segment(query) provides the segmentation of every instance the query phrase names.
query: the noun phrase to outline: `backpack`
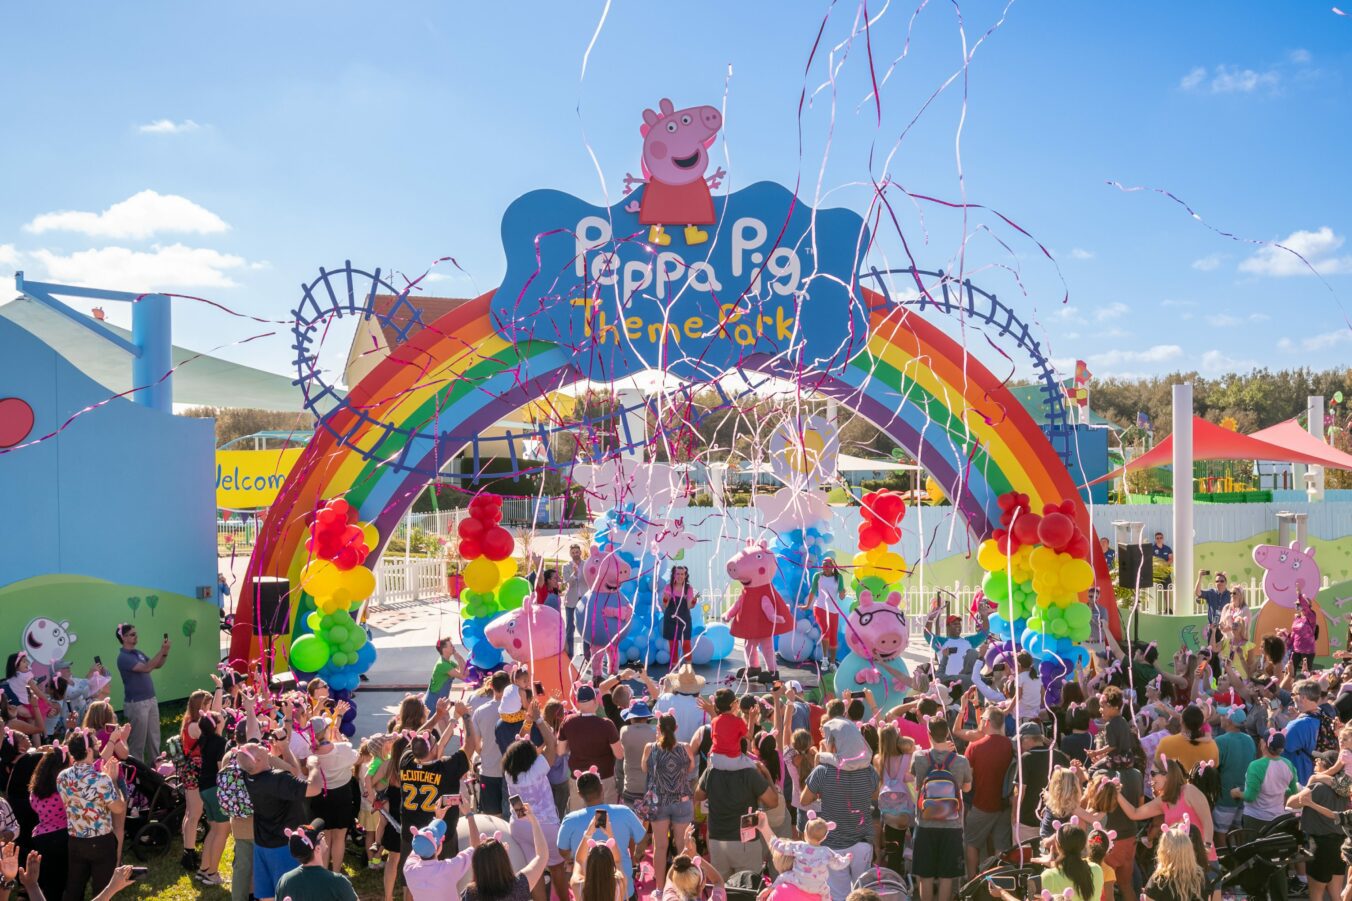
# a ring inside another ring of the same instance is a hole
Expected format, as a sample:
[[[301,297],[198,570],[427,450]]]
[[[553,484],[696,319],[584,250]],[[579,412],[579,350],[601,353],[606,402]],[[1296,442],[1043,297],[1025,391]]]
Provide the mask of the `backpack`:
[[[931,821],[952,821],[960,819],[962,807],[961,787],[950,769],[958,754],[950,751],[942,762],[936,761],[932,751],[929,756],[930,768],[921,781],[918,788],[918,804],[920,819]]]
[[[165,744],[168,759],[173,764],[176,771],[182,773],[188,769],[190,762],[185,753],[182,744],[182,739],[178,734],[169,738]]]
[[[1315,753],[1331,751],[1337,752],[1340,748],[1334,718],[1321,706],[1318,711],[1319,727],[1316,739]]]

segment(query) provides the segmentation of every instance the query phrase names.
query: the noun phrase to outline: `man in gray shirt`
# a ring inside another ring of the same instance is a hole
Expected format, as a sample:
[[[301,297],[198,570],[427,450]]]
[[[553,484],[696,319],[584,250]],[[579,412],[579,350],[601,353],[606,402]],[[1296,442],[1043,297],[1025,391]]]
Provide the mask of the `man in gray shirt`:
[[[485,738],[479,748],[480,766],[480,785],[479,812],[489,815],[508,817],[506,783],[502,763],[502,751],[494,737],[500,718],[500,707],[504,692],[511,683],[511,676],[501,670],[491,674],[490,683],[493,693],[493,700],[477,708],[472,715],[471,721],[476,734]]]
[[[566,583],[566,591],[564,596],[565,632],[565,650],[571,660],[574,653],[576,609],[586,588],[583,566],[584,559],[581,546],[573,543],[570,547],[570,561],[562,567],[562,578]]]
[[[152,658],[137,649],[138,637],[136,626],[124,623],[117,627],[115,634],[121,645],[117,666],[124,684],[124,716],[131,726],[131,734],[128,743],[128,754],[152,766],[160,753],[160,730],[158,704],[150,672],[165,665],[170,647],[170,642],[166,634],[157,654]]]

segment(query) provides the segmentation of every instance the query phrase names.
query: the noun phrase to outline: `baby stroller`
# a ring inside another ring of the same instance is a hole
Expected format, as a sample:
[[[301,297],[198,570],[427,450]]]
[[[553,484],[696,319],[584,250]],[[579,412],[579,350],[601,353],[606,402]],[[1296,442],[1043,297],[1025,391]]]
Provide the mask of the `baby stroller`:
[[[884,867],[875,866],[860,876],[851,887],[854,890],[868,889],[877,893],[881,901],[910,901],[913,894],[913,887],[910,879]]]
[[[1041,850],[1041,838],[1033,838],[990,857],[978,867],[978,875],[960,887],[957,893],[957,901],[993,901],[988,882],[993,881],[999,886],[1019,897],[1033,897],[1041,890],[1039,884],[1043,866],[1031,863]]]
[[[185,795],[178,785],[142,761],[129,757],[123,763],[122,770],[128,789],[124,843],[141,862],[163,855],[168,849],[173,839],[179,835],[186,808]]]
[[[1220,873],[1208,889],[1220,888],[1224,891],[1242,891],[1251,901],[1286,901],[1288,894],[1287,874],[1289,867],[1297,861],[1310,856],[1305,848],[1305,839],[1298,816],[1286,813],[1257,830],[1236,830],[1229,833],[1230,847],[1219,853]]]

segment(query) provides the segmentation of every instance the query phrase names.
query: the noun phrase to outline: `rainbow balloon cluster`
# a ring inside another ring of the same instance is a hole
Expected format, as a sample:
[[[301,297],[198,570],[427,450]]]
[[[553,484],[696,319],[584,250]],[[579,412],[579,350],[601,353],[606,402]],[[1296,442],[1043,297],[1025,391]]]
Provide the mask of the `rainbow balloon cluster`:
[[[374,662],[376,654],[364,629],[353,618],[352,614],[375,590],[375,575],[364,564],[372,547],[378,545],[380,536],[372,524],[359,522],[357,512],[347,501],[340,498],[328,500],[313,516],[306,545],[313,557],[301,570],[299,587],[313,602],[315,608],[304,619],[311,633],[299,636],[290,644],[289,665],[299,676],[318,675],[336,695],[356,690],[361,676]]]
[[[500,613],[520,607],[531,590],[530,582],[516,575],[518,566],[514,557],[515,541],[510,531],[500,525],[502,518],[502,497],[490,494],[478,494],[471,500],[466,517],[457,526],[459,555],[467,562],[463,571],[465,589],[461,594],[462,638],[473,665],[481,671],[488,672],[504,663],[502,652],[487,641],[484,632],[490,621]]]
[[[906,512],[904,495],[887,489],[882,489],[863,495],[861,513],[862,521],[858,529],[858,552],[852,557],[854,594],[866,589],[875,597],[886,597],[893,591],[902,591],[901,580],[908,572],[907,563],[902,555],[891,550],[890,546],[901,541],[901,524]]]
[[[987,572],[982,587],[984,594],[998,605],[998,612],[990,617],[990,630],[998,637],[1015,641],[1038,660],[1067,663],[1088,662],[1088,651],[1075,645],[1089,639],[1092,611],[1078,596],[1094,583],[1094,571],[1088,559],[1090,549],[1088,539],[1074,522],[1074,502],[1045,505],[1041,516],[1030,511],[1028,495],[1009,493],[999,497],[1002,527],[980,545],[977,557],[979,565]]]

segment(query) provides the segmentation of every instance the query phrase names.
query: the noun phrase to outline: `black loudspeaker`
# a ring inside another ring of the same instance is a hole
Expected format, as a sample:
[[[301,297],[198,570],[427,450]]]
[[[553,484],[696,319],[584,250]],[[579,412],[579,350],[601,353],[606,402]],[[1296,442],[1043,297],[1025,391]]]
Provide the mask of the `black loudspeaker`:
[[[1150,545],[1118,545],[1116,555],[1119,574],[1119,587],[1133,589],[1149,587],[1153,582],[1153,554]]]
[[[255,633],[267,636],[277,636],[290,634],[289,580],[282,578],[260,577],[254,583],[256,610]]]

